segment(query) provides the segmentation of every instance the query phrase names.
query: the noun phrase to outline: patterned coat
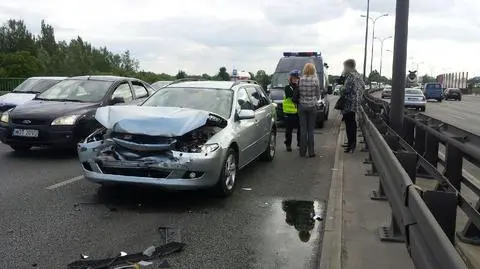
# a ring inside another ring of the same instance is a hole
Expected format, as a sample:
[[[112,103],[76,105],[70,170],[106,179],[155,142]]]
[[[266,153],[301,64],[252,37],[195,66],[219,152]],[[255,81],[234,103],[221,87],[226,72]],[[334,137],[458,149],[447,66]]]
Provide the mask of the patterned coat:
[[[359,97],[360,94],[364,91],[365,87],[362,77],[358,72],[354,71],[345,74],[346,77],[344,86],[345,88],[342,95],[345,99],[344,107],[341,114],[345,114],[351,112],[357,112]]]

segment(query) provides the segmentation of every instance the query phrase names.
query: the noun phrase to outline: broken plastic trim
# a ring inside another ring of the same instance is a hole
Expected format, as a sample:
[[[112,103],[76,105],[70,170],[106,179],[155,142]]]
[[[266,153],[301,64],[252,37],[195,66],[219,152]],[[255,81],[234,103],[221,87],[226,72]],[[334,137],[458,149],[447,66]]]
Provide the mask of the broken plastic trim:
[[[68,264],[67,269],[107,269],[113,266],[119,266],[126,265],[143,261],[148,261],[160,258],[171,254],[177,252],[182,251],[186,244],[177,242],[172,242],[155,248],[155,251],[149,256],[144,255],[143,252],[133,254],[129,254],[124,256],[119,255],[113,258],[109,258],[98,260],[79,260]]]

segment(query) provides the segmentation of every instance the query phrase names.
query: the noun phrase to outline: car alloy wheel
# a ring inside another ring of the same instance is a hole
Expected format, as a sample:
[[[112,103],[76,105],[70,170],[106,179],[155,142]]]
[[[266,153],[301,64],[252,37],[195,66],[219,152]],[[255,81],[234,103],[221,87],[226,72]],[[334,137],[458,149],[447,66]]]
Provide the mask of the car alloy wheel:
[[[265,161],[271,161],[274,159],[276,152],[276,131],[274,130],[272,130],[270,134],[268,144],[265,150],[262,154],[260,158]]]
[[[232,190],[235,184],[237,170],[236,159],[234,154],[229,154],[225,163],[225,168],[224,166],[225,171],[224,176],[226,190],[230,191]]]
[[[226,197],[231,195],[235,189],[236,177],[238,169],[237,164],[237,156],[235,150],[232,148],[230,148],[227,153],[217,184],[213,188],[212,190],[215,195],[221,197]]]

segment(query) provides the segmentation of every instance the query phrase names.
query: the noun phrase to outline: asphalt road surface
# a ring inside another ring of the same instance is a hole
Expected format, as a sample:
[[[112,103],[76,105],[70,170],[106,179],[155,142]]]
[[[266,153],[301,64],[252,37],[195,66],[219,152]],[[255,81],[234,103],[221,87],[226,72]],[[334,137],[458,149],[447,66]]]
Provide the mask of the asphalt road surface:
[[[480,136],[480,96],[468,95],[462,95],[462,101],[445,101],[440,102],[434,101],[428,101],[424,114],[460,128]],[[380,97],[380,93],[376,93],[376,97]],[[388,101],[390,99],[383,99]]]
[[[298,157],[298,151],[286,153],[283,143],[283,133],[279,133],[277,144],[277,156],[272,163],[256,162],[240,172],[235,195],[226,199],[213,198],[205,191],[171,193],[163,192],[156,189],[126,188],[104,190],[82,178],[80,168],[75,156],[71,154],[40,149],[24,154],[16,154],[6,145],[0,143],[0,254],[0,268],[67,268],[67,264],[79,259],[82,253],[96,259],[115,257],[121,250],[130,253],[141,252],[151,245],[157,246],[170,241],[181,241],[187,245],[183,251],[166,257],[166,261],[174,268],[313,268],[319,257],[321,245],[322,221],[313,220],[312,215],[323,215],[331,178],[339,120],[338,112],[332,111],[329,120],[316,136],[317,158],[307,159]]]

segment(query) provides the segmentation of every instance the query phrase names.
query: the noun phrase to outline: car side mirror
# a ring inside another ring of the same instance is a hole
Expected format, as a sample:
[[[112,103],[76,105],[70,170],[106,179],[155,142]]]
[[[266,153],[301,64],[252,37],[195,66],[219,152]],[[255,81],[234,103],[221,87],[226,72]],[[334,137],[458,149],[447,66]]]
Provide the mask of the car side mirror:
[[[255,112],[252,110],[243,109],[238,112],[238,119],[241,120],[250,119],[254,119],[255,117]]]
[[[125,99],[122,97],[115,97],[110,100],[110,105],[113,105],[121,103],[125,103]]]
[[[327,94],[329,94],[329,95],[333,93],[333,86],[329,85],[328,87],[327,85]]]

